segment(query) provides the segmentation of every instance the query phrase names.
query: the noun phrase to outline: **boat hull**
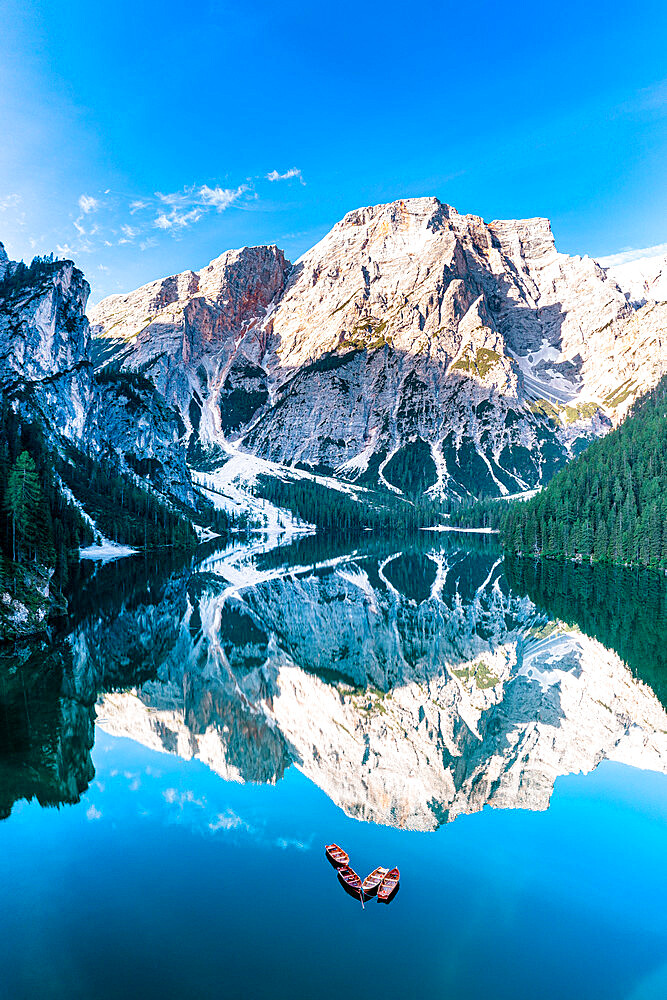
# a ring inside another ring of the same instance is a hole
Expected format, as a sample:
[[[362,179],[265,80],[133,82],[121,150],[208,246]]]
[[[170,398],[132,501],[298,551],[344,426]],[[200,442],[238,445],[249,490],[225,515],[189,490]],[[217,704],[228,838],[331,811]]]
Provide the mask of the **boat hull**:
[[[327,845],[325,848],[325,855],[332,866],[337,869],[347,866],[349,863],[349,855],[336,845]]]
[[[359,876],[352,872],[353,879],[349,873],[351,872],[348,866],[344,866],[344,868],[338,871],[338,878],[340,883],[348,894],[357,899],[365,898]]]
[[[377,892],[384,878],[388,873],[388,869],[384,868],[378,868],[363,880],[362,886],[365,896],[368,897],[374,896]]]
[[[377,898],[379,902],[387,903],[391,902],[398,892],[400,884],[400,874],[398,869],[393,869],[386,874],[377,891]]]

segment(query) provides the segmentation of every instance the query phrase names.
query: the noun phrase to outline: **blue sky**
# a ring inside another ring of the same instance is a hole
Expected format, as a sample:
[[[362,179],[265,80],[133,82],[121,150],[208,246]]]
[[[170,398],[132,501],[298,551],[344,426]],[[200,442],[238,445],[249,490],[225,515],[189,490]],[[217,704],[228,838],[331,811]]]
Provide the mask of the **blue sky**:
[[[294,260],[351,208],[411,196],[431,195],[484,218],[551,217],[559,249],[598,256],[659,245],[667,241],[667,6],[663,0],[639,2],[448,3],[356,3],[198,2],[61,3],[0,0],[0,238],[14,259],[51,251],[73,257],[92,282],[93,300],[190,267],[196,270],[229,247],[276,242]]]

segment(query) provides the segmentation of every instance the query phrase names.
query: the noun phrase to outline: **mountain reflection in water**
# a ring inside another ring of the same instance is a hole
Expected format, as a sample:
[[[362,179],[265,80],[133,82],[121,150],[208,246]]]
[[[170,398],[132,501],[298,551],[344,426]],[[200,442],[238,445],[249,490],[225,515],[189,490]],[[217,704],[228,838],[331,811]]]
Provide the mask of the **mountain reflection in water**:
[[[591,770],[604,758],[667,771],[667,730],[664,635],[667,624],[667,590],[663,580],[626,571],[506,561],[491,539],[425,535],[413,541],[309,537],[282,549],[244,543],[200,555],[194,566],[130,559],[97,568],[77,582],[68,625],[62,635],[5,650],[0,661],[0,817],[8,816],[16,799],[36,797],[42,805],[75,802],[93,778],[94,722],[110,734],[127,736],[151,748],[201,760],[228,781],[274,783],[294,764],[351,817],[397,827],[426,830],[483,807],[546,809],[558,775]]]

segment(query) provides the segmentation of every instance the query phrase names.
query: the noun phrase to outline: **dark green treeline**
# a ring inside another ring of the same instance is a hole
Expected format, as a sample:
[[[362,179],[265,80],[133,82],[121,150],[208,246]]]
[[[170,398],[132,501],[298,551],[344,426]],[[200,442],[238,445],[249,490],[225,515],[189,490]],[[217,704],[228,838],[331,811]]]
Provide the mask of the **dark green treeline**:
[[[514,552],[560,558],[579,558],[609,563],[649,567],[667,567],[667,377],[657,387],[637,401],[625,421],[605,437],[592,443],[585,452],[559,472],[544,491],[526,503],[503,504],[502,530],[505,547]]]
[[[13,586],[16,567],[44,567],[51,571],[51,592],[63,592],[78,556],[78,548],[95,540],[95,533],[76,505],[68,501],[63,484],[73,492],[96,522],[99,531],[117,541],[143,548],[162,547],[193,548],[197,540],[189,520],[179,512],[171,510],[106,462],[95,461],[74,449],[64,458],[54,453],[47,443],[39,423],[22,418],[5,396],[0,398],[0,584]]]

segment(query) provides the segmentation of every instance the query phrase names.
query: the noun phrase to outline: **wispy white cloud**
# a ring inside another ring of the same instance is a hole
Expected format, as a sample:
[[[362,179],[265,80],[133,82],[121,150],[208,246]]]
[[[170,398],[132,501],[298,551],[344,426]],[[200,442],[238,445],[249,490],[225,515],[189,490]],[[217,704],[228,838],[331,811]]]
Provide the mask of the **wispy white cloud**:
[[[166,230],[171,228],[173,224],[169,217],[166,214],[162,213],[155,218],[154,225],[158,228]]]
[[[67,259],[75,259],[77,255],[90,253],[94,253],[94,248],[89,245],[84,241],[76,246],[66,243],[62,244],[58,243],[56,246],[56,252],[59,257]]]
[[[272,182],[292,179],[297,177],[301,184],[305,186],[305,182],[303,178],[301,170],[298,168],[294,167],[281,174],[275,169],[271,171],[266,175],[266,179]]]
[[[199,807],[203,807],[206,801],[197,798],[192,790],[186,790],[182,792],[175,788],[169,787],[163,792],[163,796],[166,802],[170,804],[174,804],[182,809],[187,805],[193,805]]]
[[[155,196],[163,203],[174,208],[182,208],[186,206],[190,203],[191,195],[194,189],[186,187],[180,191],[167,193],[160,192],[156,192]]]
[[[158,245],[164,236],[179,239],[188,230],[207,218],[235,207],[249,210],[260,197],[256,188],[265,179],[304,182],[300,169],[293,167],[281,174],[275,169],[268,174],[254,175],[235,186],[211,183],[185,185],[182,189],[131,195],[108,188],[101,195],[81,194],[77,200],[78,212],[70,214],[70,234],[54,232],[48,239],[49,246],[56,244],[58,254],[77,260],[78,256],[97,253],[104,254],[108,249],[130,246],[146,251]],[[16,206],[22,200],[18,194],[10,194],[0,198],[0,212]]]
[[[155,218],[153,224],[156,228],[166,231],[173,230],[178,231],[198,222],[205,213],[213,209],[222,212],[240,199],[249,189],[246,183],[234,188],[223,188],[219,186],[212,187],[208,185],[187,187],[179,191],[169,193],[157,192],[155,196],[164,208]]]
[[[311,849],[311,843],[288,837],[280,837],[275,841],[275,845],[281,849],[286,850],[294,849],[295,850],[306,851]]]
[[[16,193],[12,193],[1,198],[0,199],[0,211],[3,212],[16,207],[21,203],[21,196]]]
[[[194,208],[186,212],[180,211],[174,208],[167,214],[161,213],[154,219],[154,226],[163,230],[182,229],[197,222],[201,217],[202,213],[198,208]]]
[[[248,185],[243,184],[235,189],[224,189],[219,186],[212,188],[206,185],[202,186],[199,190],[199,194],[204,204],[214,206],[219,212],[223,211],[239,199],[242,195],[248,191]]]
[[[643,259],[665,255],[667,254],[667,242],[644,248],[627,248],[617,253],[601,257],[596,258],[597,262],[604,267],[616,266],[627,263]]]
[[[648,87],[640,89],[627,100],[620,104],[616,110],[617,113],[633,115],[644,113],[656,113],[661,117],[667,110],[667,80],[662,80]]]
[[[89,821],[93,821],[98,820],[102,817],[102,812],[92,803],[86,811],[86,816]]]
[[[91,212],[96,211],[99,207],[99,202],[96,198],[82,193],[78,200],[78,204],[83,213],[87,214]]]

